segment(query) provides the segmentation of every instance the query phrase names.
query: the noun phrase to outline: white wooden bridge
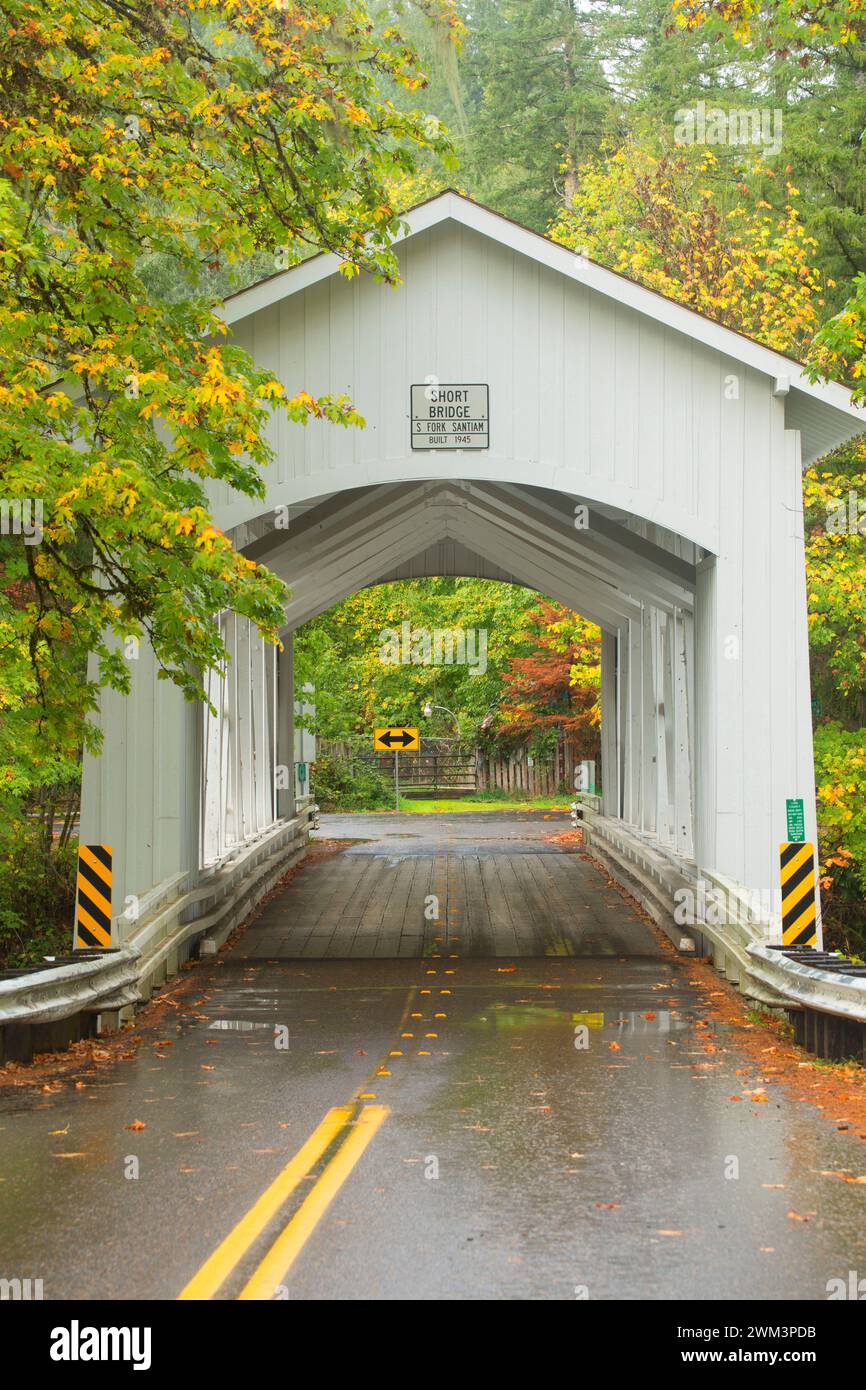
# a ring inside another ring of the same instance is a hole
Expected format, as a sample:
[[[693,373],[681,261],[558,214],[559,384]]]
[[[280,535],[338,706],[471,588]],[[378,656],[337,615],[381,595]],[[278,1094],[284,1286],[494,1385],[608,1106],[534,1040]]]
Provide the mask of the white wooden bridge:
[[[399,253],[401,286],[341,278],[335,257],[319,256],[234,296],[224,308],[234,339],[294,391],[348,393],[367,422],[363,431],[275,421],[267,498],[258,503],[218,485],[211,492],[215,520],[245,553],[264,562],[292,586],[279,656],[231,612],[220,617],[232,659],[227,679],[207,684],[217,717],[186,703],[142,651],[128,699],[109,693],[103,699],[104,752],[85,764],[81,841],[113,845],[115,940],[138,944],[158,981],[206,930],[227,930],[302,847],[306,813],[294,798],[292,632],[348,594],[385,580],[430,575],[483,576],[529,586],[592,618],[602,629],[602,793],[593,831],[598,846],[628,857],[647,883],[668,865],[675,879],[705,877],[755,894],[774,889],[789,798],[804,802],[805,840],[816,840],[801,469],[864,428],[864,420],[841,385],[810,383],[798,364],[448,191],[411,211]],[[487,447],[411,447],[410,390],[444,384],[488,387]]]

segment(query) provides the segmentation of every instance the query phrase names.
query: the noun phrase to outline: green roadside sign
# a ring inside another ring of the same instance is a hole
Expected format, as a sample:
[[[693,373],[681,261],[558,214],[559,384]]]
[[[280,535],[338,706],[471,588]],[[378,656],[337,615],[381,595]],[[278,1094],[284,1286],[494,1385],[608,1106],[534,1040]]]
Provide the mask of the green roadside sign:
[[[805,838],[804,805],[803,799],[786,799],[787,837],[788,842],[803,842]]]

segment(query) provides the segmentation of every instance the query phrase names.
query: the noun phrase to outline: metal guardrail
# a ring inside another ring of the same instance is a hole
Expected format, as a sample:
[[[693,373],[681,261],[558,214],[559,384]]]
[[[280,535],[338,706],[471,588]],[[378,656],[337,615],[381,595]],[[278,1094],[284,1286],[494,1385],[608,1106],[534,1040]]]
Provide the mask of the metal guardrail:
[[[753,974],[773,987],[789,1001],[808,1008],[858,1022],[866,1022],[866,969],[852,965],[837,953],[791,953],[771,943],[753,942],[747,947]]]
[[[716,874],[700,874],[690,861],[677,861],[671,851],[619,821],[600,816],[597,799],[584,797],[581,807],[588,846],[617,881],[638,898],[678,948],[682,950],[681,932],[688,932],[701,954],[711,950],[714,965],[749,998],[778,1009],[786,1009],[793,1018],[796,1042],[823,1057],[856,1057],[866,1062],[866,969],[846,961],[840,954],[784,948],[767,940],[770,921],[756,921],[750,916],[748,890]],[[699,878],[710,884],[726,907],[726,915],[717,925],[702,918],[680,929],[674,926],[675,892],[683,886],[695,886]]]
[[[154,890],[145,901],[143,918],[119,949],[72,957],[0,976],[0,1060],[28,1060],[34,1050],[63,1047],[75,1038],[99,1031],[99,1018],[116,1027],[122,1011],[148,1000],[152,990],[175,972],[205,938],[219,946],[305,850],[308,828],[317,821],[318,807],[307,797],[291,820],[277,824],[189,889],[182,876]]]
[[[130,945],[107,954],[102,952],[63,964],[47,964],[22,972],[13,972],[14,978],[0,978],[0,1025],[16,1024],[53,1023],[76,1012],[96,1008],[104,998],[128,996],[130,1002],[137,997],[140,950]]]

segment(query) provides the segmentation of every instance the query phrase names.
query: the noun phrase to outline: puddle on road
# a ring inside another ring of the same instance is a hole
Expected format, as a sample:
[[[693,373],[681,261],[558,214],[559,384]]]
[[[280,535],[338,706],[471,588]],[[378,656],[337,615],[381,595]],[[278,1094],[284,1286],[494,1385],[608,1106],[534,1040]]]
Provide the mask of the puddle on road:
[[[532,1028],[568,1025],[572,1027],[582,1026],[593,1031],[601,1031],[607,1028],[628,1029],[627,1037],[635,1037],[642,1034],[664,1034],[683,1031],[689,1026],[689,1020],[667,1009],[639,1011],[612,1010],[574,1011],[544,1004],[520,1004],[500,1002],[486,1006],[486,1010],[465,1022],[465,1028],[476,1029],[494,1023],[497,1030],[503,1028]]]

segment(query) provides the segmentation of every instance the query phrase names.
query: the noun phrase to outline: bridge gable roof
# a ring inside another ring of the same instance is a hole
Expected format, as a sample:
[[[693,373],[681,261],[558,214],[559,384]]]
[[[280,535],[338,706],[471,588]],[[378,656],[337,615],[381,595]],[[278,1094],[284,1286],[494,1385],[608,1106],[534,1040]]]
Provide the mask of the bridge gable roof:
[[[786,400],[786,426],[802,432],[804,463],[809,463],[866,428],[866,409],[852,404],[850,391],[836,381],[811,383],[801,363],[593,261],[449,189],[405,213],[406,233],[396,244],[423,237],[425,232],[449,222],[465,227],[631,310],[772,379],[774,392]],[[234,325],[339,273],[340,258],[330,253],[322,253],[255,284],[225,300],[222,313],[227,324]]]

